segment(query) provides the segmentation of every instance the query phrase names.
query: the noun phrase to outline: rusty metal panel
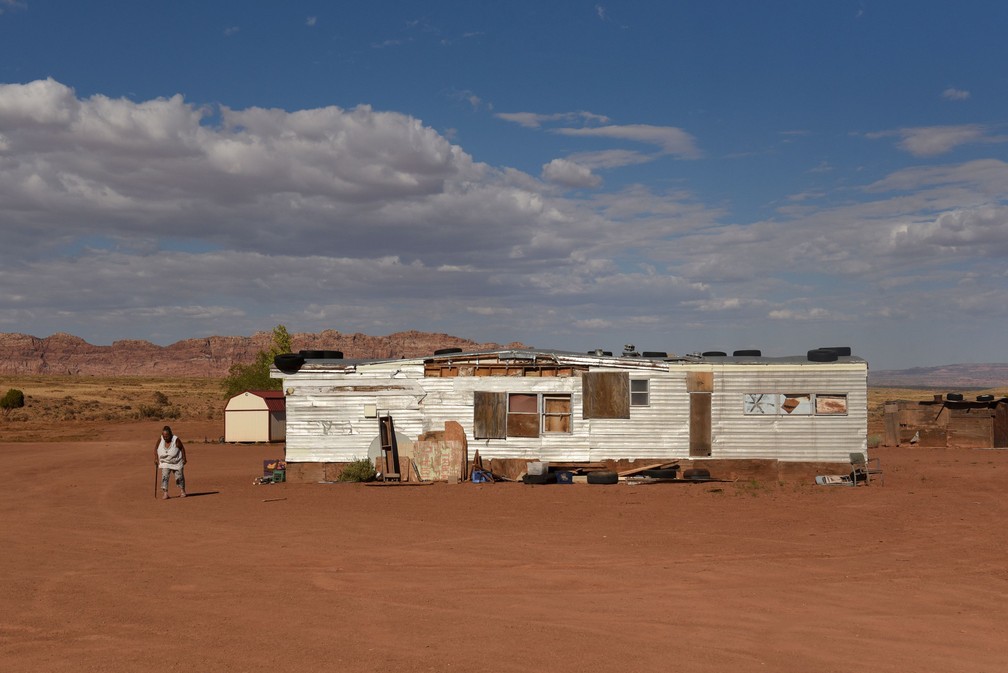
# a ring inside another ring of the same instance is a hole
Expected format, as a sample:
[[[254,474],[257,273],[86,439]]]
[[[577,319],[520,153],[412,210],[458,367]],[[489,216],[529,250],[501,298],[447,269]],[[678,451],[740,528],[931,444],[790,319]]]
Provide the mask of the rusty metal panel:
[[[584,418],[590,419],[595,418],[599,419],[608,418],[630,419],[630,413],[629,372],[589,372],[582,375],[582,413]]]

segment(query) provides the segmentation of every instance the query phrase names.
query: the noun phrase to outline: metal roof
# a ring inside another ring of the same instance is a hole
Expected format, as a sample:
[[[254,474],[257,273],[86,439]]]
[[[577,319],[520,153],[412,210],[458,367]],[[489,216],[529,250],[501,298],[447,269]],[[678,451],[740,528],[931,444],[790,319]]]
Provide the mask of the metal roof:
[[[316,358],[306,359],[306,363],[352,368],[361,365],[369,365],[457,361],[478,359],[484,357],[494,357],[502,361],[515,361],[552,360],[556,363],[638,368],[666,368],[670,365],[708,364],[713,365],[827,365],[839,363],[867,364],[866,360],[857,356],[838,356],[836,360],[828,362],[817,362],[809,360],[806,354],[777,357],[763,356],[707,356],[692,354],[682,356],[672,355],[662,358],[637,355],[597,355],[593,352],[589,353],[549,349],[502,349],[498,350],[466,351],[410,357],[370,359],[348,359]]]

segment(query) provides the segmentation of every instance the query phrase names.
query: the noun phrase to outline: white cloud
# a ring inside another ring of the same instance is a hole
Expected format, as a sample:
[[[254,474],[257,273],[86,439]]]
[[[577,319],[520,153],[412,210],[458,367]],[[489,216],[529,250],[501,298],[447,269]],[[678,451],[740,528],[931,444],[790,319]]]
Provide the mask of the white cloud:
[[[542,173],[543,179],[549,182],[571,188],[597,188],[601,183],[601,179],[592,173],[590,169],[573,161],[562,159],[554,159],[543,166]]]
[[[871,139],[895,136],[899,138],[898,147],[917,157],[929,157],[944,154],[962,145],[981,143],[999,143],[1008,140],[1003,136],[992,135],[987,127],[977,124],[966,125],[919,127],[869,133],[865,136]]]
[[[654,144],[661,151],[649,154],[619,148],[571,155],[545,163],[540,176],[475,162],[461,147],[411,116],[364,107],[302,110],[203,108],[178,95],[138,102],[101,96],[80,97],[58,81],[0,85],[0,191],[5,239],[0,252],[0,325],[12,331],[58,331],[177,338],[209,333],[248,333],[284,321],[297,331],[329,327],[378,333],[411,328],[560,347],[649,342],[673,352],[682,331],[750,334],[755,328],[780,335],[780,321],[789,321],[788,338],[858,318],[904,320],[928,315],[937,301],[948,310],[947,322],[977,317],[1003,293],[1008,259],[1008,163],[992,158],[956,164],[926,162],[838,192],[807,191],[777,198],[784,205],[760,222],[733,222],[728,210],[708,205],[678,180],[661,189],[633,183],[611,191],[600,190],[599,169],[649,160],[670,149],[696,150],[663,127],[601,126],[602,137]],[[533,117],[529,127],[571,122]],[[588,193],[565,192],[553,185],[590,189]],[[959,283],[966,270],[972,274],[968,289]],[[956,301],[967,289],[973,300]]]
[[[586,111],[545,114],[526,112],[504,113],[496,113],[494,116],[505,121],[516,123],[527,128],[539,128],[552,122],[561,122],[568,123],[579,122],[589,124],[606,123],[610,120],[607,117]]]
[[[950,87],[946,89],[942,92],[942,98],[952,101],[968,100],[971,95],[969,91],[959,89]]]
[[[669,127],[638,124],[636,125],[614,125],[591,128],[566,128],[556,129],[556,133],[569,136],[582,137],[592,137],[632,141],[654,145],[658,147],[665,153],[691,159],[700,157],[701,153],[696,145],[695,138],[681,129],[674,127]]]
[[[315,16],[310,16],[306,18],[305,26],[313,27],[317,25],[317,17]]]

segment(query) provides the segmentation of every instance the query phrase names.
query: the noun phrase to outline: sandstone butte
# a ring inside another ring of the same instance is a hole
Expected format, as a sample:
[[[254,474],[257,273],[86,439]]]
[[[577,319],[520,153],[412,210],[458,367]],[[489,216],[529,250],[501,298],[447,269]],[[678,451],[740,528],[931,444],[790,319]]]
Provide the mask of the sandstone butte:
[[[251,336],[217,336],[187,339],[165,346],[141,340],[120,340],[108,345],[94,345],[77,336],[60,332],[44,338],[17,333],[0,333],[0,375],[51,375],[224,377],[233,363],[251,363],[258,352],[270,348],[272,332],[258,332]],[[406,331],[383,336],[371,336],[359,333],[345,334],[335,330],[325,330],[318,333],[292,333],[293,350],[339,350],[349,359],[414,357],[430,354],[438,348],[456,347],[471,350],[526,347],[519,343],[506,344],[483,343],[445,334]]]

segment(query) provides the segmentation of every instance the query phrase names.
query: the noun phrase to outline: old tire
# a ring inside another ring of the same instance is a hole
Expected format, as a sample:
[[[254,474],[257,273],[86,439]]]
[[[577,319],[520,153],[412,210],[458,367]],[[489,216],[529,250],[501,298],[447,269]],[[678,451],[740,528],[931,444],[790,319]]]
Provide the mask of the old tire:
[[[323,356],[323,350],[302,350],[298,352],[300,356],[305,359],[321,359]]]
[[[705,468],[690,468],[683,471],[683,479],[694,481],[705,481],[710,479],[710,471]]]
[[[436,349],[433,354],[436,355],[442,355],[458,353],[462,353],[462,348],[458,347],[449,347],[447,348]]]
[[[733,357],[759,357],[762,355],[761,350],[757,349],[744,349],[742,350],[737,350],[733,351]]]
[[[613,471],[597,471],[588,473],[587,478],[587,482],[590,484],[617,484],[619,478],[617,473]]]
[[[667,358],[667,352],[647,351],[642,352],[642,357],[647,358]]]
[[[322,350],[322,359],[343,359],[344,355],[342,351],[336,350]]]
[[[707,351],[700,354],[704,357],[726,357],[728,353],[721,351]]]
[[[814,349],[807,352],[807,360],[814,362],[830,362],[837,361],[838,357],[837,353],[831,350],[819,349]]]
[[[555,473],[548,473],[537,475],[527,474],[522,477],[522,482],[526,484],[548,484],[557,482]]]
[[[274,358],[274,365],[283,373],[295,373],[303,366],[305,359],[301,356],[290,353],[276,355]]]
[[[839,356],[851,356],[851,347],[846,346],[844,347],[821,347],[816,350],[822,350],[831,351],[835,353]]]
[[[677,475],[678,471],[676,468],[662,468],[658,469],[654,469],[644,470],[641,474],[646,477],[660,479],[675,479]]]
[[[959,393],[946,393],[945,397],[947,401],[963,401],[963,394]]]

